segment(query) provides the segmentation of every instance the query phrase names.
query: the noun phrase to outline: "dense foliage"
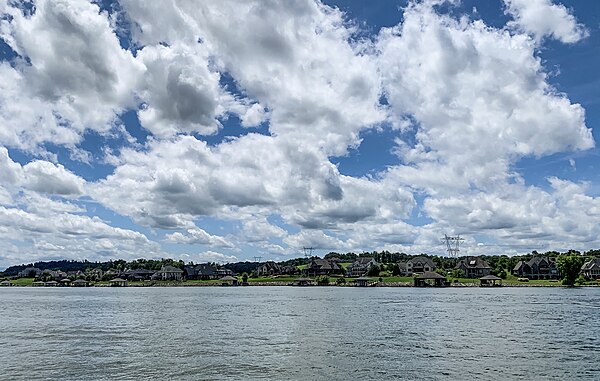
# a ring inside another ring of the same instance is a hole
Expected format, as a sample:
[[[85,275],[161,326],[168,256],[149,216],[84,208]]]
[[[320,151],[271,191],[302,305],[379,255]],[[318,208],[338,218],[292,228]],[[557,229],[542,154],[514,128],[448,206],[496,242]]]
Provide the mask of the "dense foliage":
[[[536,251],[518,256],[496,255],[479,256],[490,265],[493,274],[503,278],[510,274],[517,263],[522,260],[527,261],[535,256],[545,256],[556,260],[557,266],[563,276],[564,284],[574,284],[577,279],[582,264],[591,258],[600,256],[600,250],[596,249],[582,253],[573,249],[563,253],[555,251],[540,253]],[[119,260],[112,260],[104,262],[77,261],[71,260],[47,261],[11,266],[4,271],[3,276],[16,276],[19,272],[27,267],[34,267],[45,270],[80,271],[84,272],[94,269],[100,269],[104,271],[111,269],[120,270],[145,268],[151,270],[158,270],[162,267],[168,265],[184,268],[184,261],[163,258],[158,260],[152,259],[139,259],[131,261]],[[375,252],[351,253],[341,253],[331,252],[325,255],[325,259],[336,259],[342,262],[352,262],[359,257],[372,257],[382,265],[377,268],[370,269],[369,275],[378,276],[380,272],[387,274],[400,275],[400,269],[396,263],[407,261],[416,256],[398,252],[394,253],[387,251]],[[423,254],[418,254],[431,258],[438,268],[454,276],[458,273],[452,273],[461,258],[453,258]],[[261,263],[246,261],[226,264],[225,267],[239,274],[243,273],[252,274]],[[278,262],[283,266],[291,266],[295,267],[305,265],[309,262],[310,258],[300,257]],[[194,265],[191,261],[188,265]]]

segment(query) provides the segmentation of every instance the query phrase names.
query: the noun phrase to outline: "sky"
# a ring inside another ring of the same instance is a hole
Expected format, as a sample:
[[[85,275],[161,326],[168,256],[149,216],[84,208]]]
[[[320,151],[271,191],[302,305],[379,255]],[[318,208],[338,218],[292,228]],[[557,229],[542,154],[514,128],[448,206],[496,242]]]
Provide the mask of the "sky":
[[[42,260],[67,259],[102,261],[112,259],[171,258],[198,263],[288,259],[303,255],[303,247],[315,247],[314,254],[383,250],[445,255],[444,234],[463,236],[462,255],[516,254],[537,251],[600,248],[600,178],[597,142],[600,131],[600,48],[600,2],[535,0],[444,1],[276,0],[170,1],[0,0],[0,268]]]

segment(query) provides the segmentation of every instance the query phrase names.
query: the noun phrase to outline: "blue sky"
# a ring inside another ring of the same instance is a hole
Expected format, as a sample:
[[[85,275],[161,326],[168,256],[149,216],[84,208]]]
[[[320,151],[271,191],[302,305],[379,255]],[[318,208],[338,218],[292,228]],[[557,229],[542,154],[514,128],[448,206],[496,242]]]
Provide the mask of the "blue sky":
[[[588,1],[512,0],[476,1],[358,1],[240,2],[232,0],[198,6],[187,0],[161,5],[133,0],[114,2],[60,1],[0,2],[0,240],[5,243],[0,255],[0,267],[38,260],[59,258],[96,260],[171,257],[194,261],[234,261],[254,258],[281,260],[301,255],[303,246],[317,247],[316,253],[383,250],[445,254],[439,238],[447,233],[465,236],[464,254],[516,254],[524,251],[574,248],[581,250],[600,247],[600,179],[597,169],[600,112],[598,87],[600,4]]]

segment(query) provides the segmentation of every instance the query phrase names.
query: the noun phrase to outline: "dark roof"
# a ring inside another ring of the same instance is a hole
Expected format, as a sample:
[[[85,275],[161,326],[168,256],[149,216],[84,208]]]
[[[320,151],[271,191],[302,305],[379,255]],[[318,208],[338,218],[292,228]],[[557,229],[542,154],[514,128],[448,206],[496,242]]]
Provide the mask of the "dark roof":
[[[321,259],[313,259],[308,268],[317,268],[325,270],[339,270],[340,268],[338,264],[329,260]]]
[[[492,275],[486,275],[488,276],[481,277],[480,280],[502,280],[502,278]]]
[[[133,270],[131,273],[131,275],[151,275],[155,273],[155,271],[146,269],[145,268],[141,268],[139,269]]]
[[[586,262],[582,265],[581,270],[589,270],[595,267],[600,267],[600,258],[595,258],[591,260],[587,262]]]
[[[268,261],[259,266],[258,269],[260,269],[260,271],[267,271],[272,270],[277,271],[281,271],[281,266],[273,261]]]
[[[479,257],[474,257],[470,256],[472,257],[466,257],[460,261],[459,262],[457,266],[457,268],[463,266],[466,268],[474,268],[478,269],[491,268],[487,262]]]
[[[518,271],[526,264],[525,262],[521,260],[522,261],[517,262],[517,263],[513,269],[513,271]]]
[[[360,257],[352,264],[356,264],[365,265],[375,259],[372,257]]]
[[[429,267],[434,268],[436,267],[434,262],[430,258],[423,256],[418,256],[409,260],[408,262],[411,262],[413,265],[420,262],[421,263],[429,265]]]
[[[530,259],[527,263],[529,266],[538,265],[538,266],[542,263],[540,262],[545,262],[549,265],[553,267],[554,263],[549,257],[538,256]]]
[[[206,275],[204,276],[213,275],[216,271],[216,269],[212,266],[208,264],[198,264],[194,269],[198,275]]]
[[[168,272],[183,273],[183,270],[180,269],[176,267],[172,266],[163,266],[161,270],[161,272]]]
[[[445,279],[445,277],[435,272],[427,271],[424,272],[424,273],[417,276],[418,279]]]

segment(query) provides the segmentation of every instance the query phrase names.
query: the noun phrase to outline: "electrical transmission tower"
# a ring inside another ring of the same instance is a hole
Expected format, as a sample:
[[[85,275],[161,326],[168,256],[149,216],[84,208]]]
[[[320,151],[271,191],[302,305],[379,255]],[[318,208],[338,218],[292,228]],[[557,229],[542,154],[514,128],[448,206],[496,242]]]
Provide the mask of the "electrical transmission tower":
[[[255,262],[260,262],[262,258],[261,256],[255,256],[254,259]]]
[[[460,245],[460,243],[465,240],[459,236],[461,235],[453,236],[448,236],[446,233],[445,235],[442,239],[442,241],[446,244],[447,250],[449,257],[451,257],[455,258],[459,257]]]
[[[305,258],[310,259],[308,258],[312,257],[312,252],[313,254],[314,248],[312,247],[303,247],[304,254]]]

